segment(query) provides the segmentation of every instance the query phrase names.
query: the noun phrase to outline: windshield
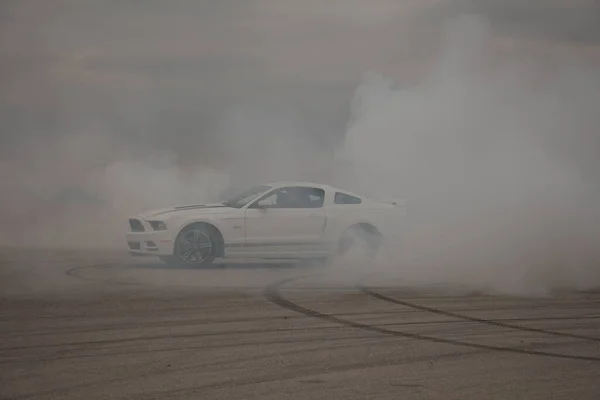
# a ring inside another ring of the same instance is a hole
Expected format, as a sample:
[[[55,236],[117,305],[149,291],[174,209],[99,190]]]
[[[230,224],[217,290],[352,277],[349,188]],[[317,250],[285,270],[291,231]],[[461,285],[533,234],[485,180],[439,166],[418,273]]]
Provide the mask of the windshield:
[[[253,187],[234,196],[227,199],[223,204],[229,207],[236,208],[241,208],[253,199],[259,195],[272,188],[266,185],[261,185]]]

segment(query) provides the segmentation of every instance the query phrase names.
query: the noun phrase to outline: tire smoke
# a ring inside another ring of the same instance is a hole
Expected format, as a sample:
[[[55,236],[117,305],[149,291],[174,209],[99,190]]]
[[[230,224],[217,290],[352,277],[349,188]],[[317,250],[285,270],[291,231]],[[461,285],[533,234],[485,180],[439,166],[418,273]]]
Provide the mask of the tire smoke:
[[[567,60],[541,82],[533,82],[526,63],[515,60],[486,69],[486,48],[492,42],[486,21],[474,16],[462,16],[449,25],[444,52],[438,64],[420,84],[407,88],[393,88],[393,81],[371,74],[357,90],[353,105],[353,120],[348,129],[341,157],[354,165],[353,188],[384,196],[405,197],[408,201],[408,218],[402,232],[402,243],[393,242],[381,252],[379,269],[407,283],[431,284],[453,282],[486,290],[526,294],[544,293],[552,288],[586,289],[600,285],[600,251],[596,243],[600,233],[599,186],[593,173],[598,167],[584,146],[598,144],[598,105],[600,101],[600,71]]]

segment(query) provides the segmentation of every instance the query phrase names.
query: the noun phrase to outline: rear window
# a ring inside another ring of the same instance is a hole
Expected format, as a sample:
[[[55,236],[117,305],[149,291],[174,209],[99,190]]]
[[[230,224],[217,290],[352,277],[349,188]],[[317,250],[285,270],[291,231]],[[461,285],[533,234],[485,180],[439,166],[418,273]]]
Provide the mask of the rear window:
[[[334,203],[337,204],[359,204],[362,202],[360,198],[343,193],[339,192],[336,192],[334,199]]]

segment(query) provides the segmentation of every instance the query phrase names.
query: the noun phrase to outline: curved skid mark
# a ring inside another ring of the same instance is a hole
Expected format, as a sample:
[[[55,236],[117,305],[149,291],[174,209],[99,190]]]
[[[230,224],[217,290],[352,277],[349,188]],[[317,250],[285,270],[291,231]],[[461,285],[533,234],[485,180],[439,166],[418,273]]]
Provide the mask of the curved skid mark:
[[[29,330],[21,331],[8,331],[2,336],[6,338],[19,337],[28,337],[51,336],[63,334],[96,332],[109,331],[117,329],[122,331],[127,330],[143,328],[184,327],[209,323],[226,323],[247,322],[270,321],[279,320],[285,318],[282,316],[266,316],[262,317],[234,319],[206,319],[188,320],[187,322],[177,321],[140,323],[138,324],[104,325],[76,329],[60,330],[62,329],[52,330],[46,329],[38,331]],[[571,316],[559,316],[557,317],[504,318],[502,319],[496,319],[493,321],[557,321],[580,320],[591,320],[600,319],[600,316],[583,316],[579,317]],[[457,324],[464,321],[432,320],[434,321],[421,321],[382,323],[378,326],[411,326],[441,324]],[[375,311],[371,312],[352,312],[331,314],[337,316],[375,316],[398,315],[402,312],[394,311]],[[295,318],[304,318],[299,314],[298,316],[287,316],[288,320]]]
[[[147,282],[131,282],[121,281],[114,279],[107,279],[85,276],[80,275],[78,272],[86,269],[101,268],[123,268],[123,266],[115,263],[107,263],[105,264],[99,264],[87,265],[75,267],[65,271],[65,274],[78,280],[108,284],[136,286],[155,287],[191,288],[206,289],[217,289],[222,290],[241,289],[264,290],[265,286],[263,285],[227,285],[210,287],[212,286],[204,286],[180,284],[164,283],[158,284]],[[312,287],[295,289],[302,291],[310,290],[325,291],[329,292],[334,291],[345,291],[355,289],[351,286],[345,287],[331,287],[319,286],[317,287]],[[306,276],[299,276],[298,279]]]
[[[472,343],[434,337],[430,336],[391,330],[372,325],[365,324],[344,319],[304,307],[289,300],[282,296],[279,290],[280,287],[299,278],[288,278],[275,283],[266,288],[264,294],[269,301],[283,308],[312,317],[324,320],[331,322],[335,322],[341,325],[373,332],[399,337],[403,337],[423,341],[454,345],[494,351],[548,357],[588,361],[600,361],[600,357],[570,355],[564,354],[505,347]]]
[[[119,268],[119,265],[111,264],[104,264],[100,265],[94,265],[82,266],[69,269],[64,273],[69,276],[84,281],[86,281],[107,284],[122,285],[134,286],[157,287],[186,288],[197,288],[202,289],[213,288],[225,290],[236,289],[253,289],[257,290],[265,288],[259,285],[253,286],[230,286],[206,287],[194,285],[174,284],[156,284],[148,282],[129,282],[110,279],[105,279],[92,277],[82,276],[76,272],[86,269],[111,267],[112,268]]]
[[[46,391],[11,397],[14,400],[23,400],[31,398],[36,398],[43,395],[56,395],[70,392],[76,389],[80,389],[103,385],[111,383],[127,382],[139,378],[145,378],[149,375],[145,372],[135,374],[131,374],[125,377],[119,377],[97,381],[79,383],[68,387],[51,389]],[[234,360],[216,361],[189,366],[164,369],[154,373],[153,376],[164,376],[176,374],[183,372],[197,370],[202,367],[223,365],[239,363],[261,359],[267,359],[275,356],[272,354],[260,356],[244,357]],[[171,391],[158,393],[170,396],[177,391],[177,393],[230,385],[230,381],[223,384],[218,383]],[[277,354],[281,356],[288,356],[297,354],[321,352],[324,348],[317,348],[315,349],[307,349],[284,351]],[[183,348],[145,351],[146,353],[161,352],[172,352],[201,349],[207,347],[189,347]],[[358,343],[354,343],[337,345],[332,346],[328,344],[327,348],[338,349],[349,348],[357,346],[363,346],[362,342]],[[458,357],[468,353],[453,353],[443,358]],[[366,335],[347,339],[368,339]],[[124,352],[121,354],[135,354],[141,352]],[[319,340],[310,340],[309,342],[316,342]],[[89,357],[104,356],[102,354]],[[275,342],[275,344],[280,344],[284,342]],[[52,359],[43,361],[54,361]]]
[[[109,284],[126,285],[142,285],[141,283],[133,282],[128,282],[116,281],[108,279],[94,278],[81,276],[77,272],[85,269],[100,268],[113,267],[113,268],[117,266],[114,264],[93,264],[95,265],[90,265],[75,267],[68,270],[64,273],[67,275],[80,280],[87,281]]]
[[[231,348],[269,344],[277,345],[294,343],[303,344],[327,342],[331,339],[327,338],[310,338],[312,339],[277,340],[273,340],[258,342],[244,342],[229,344],[214,345],[214,344],[199,346],[189,346],[160,349],[142,350],[133,350],[109,352],[93,354],[73,355],[68,355],[64,356],[58,355],[53,355],[35,358],[25,358],[4,360],[0,360],[0,364],[19,364],[45,362],[63,360],[119,356],[137,354],[150,354],[165,353],[196,350],[202,350],[220,348]],[[372,339],[373,337],[367,334],[363,335],[352,336],[336,339],[340,341],[350,341],[354,340],[359,341],[363,339]],[[347,345],[336,345],[341,348],[361,345],[356,343]],[[203,365],[217,365],[225,362],[217,361],[218,362],[206,363]],[[243,360],[248,361],[258,358],[256,356]],[[221,333],[212,335],[215,336],[223,334]],[[263,331],[266,333],[272,331]]]
[[[357,288],[367,295],[380,300],[414,309],[419,311],[423,311],[439,315],[455,318],[466,321],[479,323],[499,327],[523,331],[577,339],[588,341],[600,342],[600,338],[561,332],[554,331],[508,323],[473,317],[461,314],[445,311],[439,309],[416,304],[394,298],[381,294],[361,285],[357,285]]]

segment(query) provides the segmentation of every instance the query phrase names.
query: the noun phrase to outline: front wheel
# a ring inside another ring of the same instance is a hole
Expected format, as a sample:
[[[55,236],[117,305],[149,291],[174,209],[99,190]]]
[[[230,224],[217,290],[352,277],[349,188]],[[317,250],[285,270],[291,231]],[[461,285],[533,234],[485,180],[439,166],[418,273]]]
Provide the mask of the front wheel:
[[[174,252],[171,260],[177,264],[183,266],[193,266],[198,267],[212,264],[215,258],[215,240],[211,231],[202,225],[196,224],[185,228],[178,234],[175,241]]]

